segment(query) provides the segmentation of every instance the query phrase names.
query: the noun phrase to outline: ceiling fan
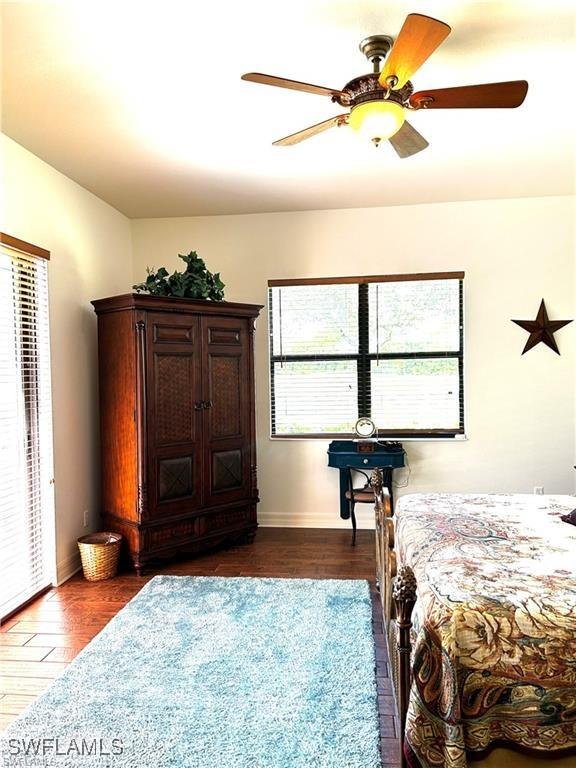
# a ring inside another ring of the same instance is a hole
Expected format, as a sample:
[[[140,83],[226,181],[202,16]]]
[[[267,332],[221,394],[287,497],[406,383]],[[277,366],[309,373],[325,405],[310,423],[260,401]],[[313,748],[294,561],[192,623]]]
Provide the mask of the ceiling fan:
[[[415,73],[450,33],[451,28],[445,23],[421,14],[408,14],[395,43],[390,36],[376,35],[365,38],[360,44],[360,49],[373,65],[373,73],[354,78],[339,90],[260,73],[247,73],[242,76],[243,80],[331,97],[332,101],[350,110],[273,142],[277,146],[293,145],[335,126],[348,125],[377,145],[386,138],[401,158],[409,157],[425,149],[429,144],[405,118],[406,111],[426,109],[477,108],[511,108],[520,106],[524,101],[529,84],[524,80],[415,91],[409,78]]]

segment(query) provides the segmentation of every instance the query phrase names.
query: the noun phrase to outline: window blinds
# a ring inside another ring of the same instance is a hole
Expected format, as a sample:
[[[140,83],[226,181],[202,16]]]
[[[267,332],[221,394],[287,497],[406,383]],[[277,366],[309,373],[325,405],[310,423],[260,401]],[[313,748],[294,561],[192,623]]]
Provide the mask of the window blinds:
[[[0,247],[0,467],[0,620],[52,582],[53,573],[53,552],[52,428],[51,419],[50,364],[48,312],[47,260],[8,247],[2,243]]]
[[[271,436],[332,436],[352,435],[355,422],[361,416],[371,416],[382,436],[453,436],[464,431],[463,390],[463,273],[448,273],[441,275],[396,276],[377,278],[350,278],[340,281],[270,281],[269,286],[270,376],[271,384]]]

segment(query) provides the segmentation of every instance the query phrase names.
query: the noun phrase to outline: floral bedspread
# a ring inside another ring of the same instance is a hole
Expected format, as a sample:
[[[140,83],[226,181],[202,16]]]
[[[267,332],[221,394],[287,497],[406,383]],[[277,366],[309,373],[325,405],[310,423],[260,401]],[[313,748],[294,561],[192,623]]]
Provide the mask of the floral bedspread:
[[[411,766],[465,768],[467,750],[482,751],[498,740],[546,753],[576,747],[576,529],[559,518],[576,507],[576,496],[413,494],[400,498],[396,512],[396,546],[400,562],[413,568],[418,581],[419,595],[414,613],[415,639],[413,658],[414,675],[406,727],[406,753]]]

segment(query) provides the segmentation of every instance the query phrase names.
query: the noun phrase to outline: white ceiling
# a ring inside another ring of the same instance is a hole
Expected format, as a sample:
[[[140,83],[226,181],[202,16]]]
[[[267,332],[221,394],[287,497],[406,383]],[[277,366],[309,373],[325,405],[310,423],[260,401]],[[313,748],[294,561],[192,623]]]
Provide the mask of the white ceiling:
[[[565,194],[574,193],[575,157],[573,94],[575,5],[573,0],[438,0],[434,2],[374,0],[266,0],[173,2],[85,1],[68,2],[3,2],[3,130],[12,138],[131,217],[173,216],[315,209]],[[413,113],[409,120],[431,142],[428,150],[401,161],[387,143],[377,149],[360,141],[347,127],[337,128],[294,147],[271,147],[272,141],[342,111],[327,98],[242,82],[242,72],[259,71],[337,88],[371,68],[356,47],[363,37],[377,33],[396,35],[409,11],[426,13],[449,23],[454,32],[412,79],[417,89],[527,78],[530,88],[524,105],[514,110],[451,110]]]

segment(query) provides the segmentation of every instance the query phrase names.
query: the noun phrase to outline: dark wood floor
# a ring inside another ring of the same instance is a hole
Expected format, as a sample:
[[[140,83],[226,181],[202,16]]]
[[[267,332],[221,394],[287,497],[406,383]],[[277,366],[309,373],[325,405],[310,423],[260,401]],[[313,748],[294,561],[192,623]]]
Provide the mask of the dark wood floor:
[[[140,578],[131,573],[121,574],[112,580],[96,583],[86,582],[79,573],[60,587],[52,589],[6,622],[0,629],[0,729],[7,725],[50,685],[52,679],[60,675],[70,661],[141,588],[147,580],[158,573],[185,575],[252,576],[307,578],[367,578],[374,590],[374,534],[370,531],[359,531],[355,549],[350,546],[350,532],[337,530],[261,528],[253,545],[239,546],[193,559],[164,565]],[[400,766],[396,719],[386,660],[386,651],[377,598],[373,602],[373,623],[376,654],[382,761],[386,768]]]

